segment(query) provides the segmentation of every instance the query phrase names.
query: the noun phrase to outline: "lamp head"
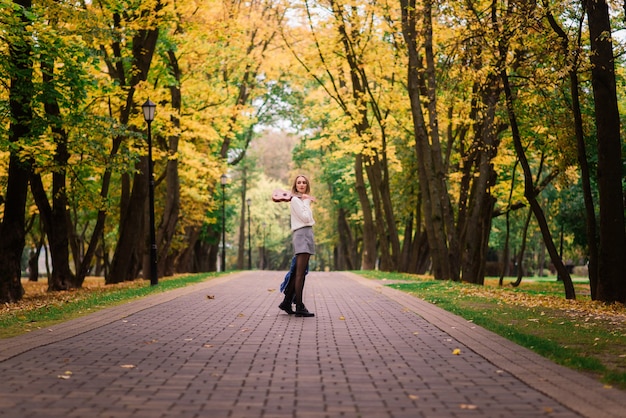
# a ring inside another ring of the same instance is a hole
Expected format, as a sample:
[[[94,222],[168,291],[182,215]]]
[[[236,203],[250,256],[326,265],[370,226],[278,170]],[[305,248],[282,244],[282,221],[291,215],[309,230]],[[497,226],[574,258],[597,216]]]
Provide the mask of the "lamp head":
[[[149,123],[153,121],[155,116],[156,104],[149,99],[142,105],[142,108],[145,121]]]

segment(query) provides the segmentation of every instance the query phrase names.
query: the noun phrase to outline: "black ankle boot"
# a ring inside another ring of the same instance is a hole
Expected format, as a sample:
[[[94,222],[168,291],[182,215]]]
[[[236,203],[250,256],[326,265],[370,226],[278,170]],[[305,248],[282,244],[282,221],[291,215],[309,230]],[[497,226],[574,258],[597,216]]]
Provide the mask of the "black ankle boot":
[[[295,313],[292,308],[292,306],[290,302],[287,297],[283,300],[283,301],[278,307],[285,312],[290,315]]]
[[[308,311],[306,307],[302,304],[300,305],[296,305],[296,309],[295,314],[296,317],[313,317],[316,315],[313,313]]]

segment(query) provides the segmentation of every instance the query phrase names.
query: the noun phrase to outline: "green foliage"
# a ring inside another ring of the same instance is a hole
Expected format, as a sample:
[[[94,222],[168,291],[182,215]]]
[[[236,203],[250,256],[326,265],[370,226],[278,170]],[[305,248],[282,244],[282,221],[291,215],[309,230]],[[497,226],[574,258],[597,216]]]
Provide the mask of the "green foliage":
[[[214,244],[221,227],[219,176],[245,156],[254,138],[264,138],[255,128],[272,125],[296,131],[301,140],[285,170],[290,176],[296,169],[310,172],[317,188],[318,240],[331,246],[336,242],[336,213],[345,209],[352,230],[359,236],[364,218],[355,189],[355,156],[361,153],[387,163],[381,175],[391,194],[393,223],[401,231],[410,220],[416,231],[425,220],[416,219],[420,202],[415,133],[406,86],[407,46],[402,36],[399,6],[373,2],[335,2],[336,8],[320,7],[321,3],[296,1],[264,1],[240,4],[210,0],[159,4],[162,8],[152,1],[73,4],[42,0],[26,13],[30,25],[21,25],[13,1],[0,1],[0,28],[5,35],[0,46],[0,112],[8,116],[8,84],[17,68],[9,59],[8,45],[32,44],[34,68],[34,136],[21,140],[21,155],[32,160],[49,188],[52,174],[64,171],[75,235],[88,242],[98,210],[107,211],[106,248],[115,249],[120,205],[138,170],[137,161],[146,153],[145,126],[139,106],[148,97],[159,104],[154,125],[157,218],[168,203],[163,180],[167,162],[177,160],[181,194],[179,219],[172,249],[183,250],[190,229],[204,228],[203,238]],[[436,121],[424,120],[440,144],[447,171],[439,174],[446,180],[455,213],[459,213],[462,172],[470,151],[480,148],[481,121],[489,110],[481,100],[502,65],[508,71],[516,94],[515,109],[530,163],[538,182],[555,172],[554,187],[541,190],[551,231],[557,235],[563,225],[565,253],[571,257],[585,254],[586,238],[576,158],[568,73],[573,67],[579,75],[587,153],[595,172],[596,144],[586,28],[579,23],[585,14],[580,5],[556,0],[526,10],[524,4],[511,4],[512,9],[494,7],[492,14],[487,3],[443,2],[433,13],[434,86],[424,73],[419,81],[423,100],[433,88]],[[495,96],[494,125],[500,144],[493,166],[498,178],[488,191],[497,199],[495,210],[503,212],[525,203],[522,175],[516,162],[501,96]],[[160,33],[145,81],[132,66],[136,36],[157,27]],[[570,49],[580,54],[576,61],[557,47],[559,41],[545,20],[547,7],[570,36]],[[53,128],[60,127],[68,134],[70,158],[67,167],[56,167],[53,157],[59,143]],[[9,118],[0,123],[0,183],[5,190]],[[511,212],[511,253],[521,246],[521,231],[528,209]],[[501,251],[505,238],[504,217],[496,217],[490,236],[490,247]],[[227,230],[233,235],[241,203],[228,197]],[[615,39],[618,84],[624,84],[623,49],[620,38]],[[268,193],[262,188],[285,178],[270,178],[250,186],[250,195]],[[101,196],[105,171],[112,173],[112,183],[105,196]],[[540,238],[532,224],[529,248],[540,248]],[[510,44],[510,53],[499,58],[498,45],[502,40]],[[57,102],[61,113],[50,117],[44,106]],[[173,107],[172,89],[182,92],[180,109]],[[273,245],[283,245],[284,237],[272,237]],[[421,14],[416,31],[425,27]],[[347,51],[354,54],[355,62],[348,62]],[[618,89],[619,101],[624,102],[623,89]],[[365,90],[355,94],[357,81]],[[469,178],[477,176],[470,166]],[[430,103],[422,102],[424,112]]]

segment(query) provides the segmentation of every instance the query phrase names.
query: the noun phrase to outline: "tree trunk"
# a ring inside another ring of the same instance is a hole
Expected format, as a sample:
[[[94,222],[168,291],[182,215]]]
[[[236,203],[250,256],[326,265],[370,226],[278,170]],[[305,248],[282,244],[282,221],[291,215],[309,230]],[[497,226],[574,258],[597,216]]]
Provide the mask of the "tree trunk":
[[[356,177],[355,187],[359,198],[363,219],[363,245],[361,263],[360,268],[364,270],[373,270],[376,266],[376,258],[377,254],[376,247],[376,233],[369,200],[366,189],[363,174],[362,161],[364,157],[360,154],[355,157],[355,179]]]
[[[92,266],[92,261],[100,240],[104,235],[104,229],[106,218],[106,209],[102,208],[98,212],[95,225],[86,251],[81,261],[80,266],[75,278],[76,287],[80,287],[84,281]],[[107,167],[103,175],[100,194],[101,204],[103,205],[107,198],[111,182],[112,171],[111,167]],[[112,149],[109,154],[109,158],[113,158],[117,153],[122,142],[122,138],[116,137],[113,141]]]
[[[42,243],[39,243],[32,248],[31,248],[29,252],[28,263],[28,276],[30,282],[37,282],[39,277],[39,259],[43,245]]]
[[[13,151],[10,156],[8,173],[7,190],[5,199],[3,220],[0,226],[0,303],[18,302],[22,297],[24,292],[21,282],[21,258],[25,243],[25,208],[29,176],[28,165],[21,161]],[[29,128],[25,126],[18,127],[19,123],[12,124],[9,136],[14,138],[12,142],[27,134]]]
[[[510,252],[510,217],[512,202],[512,198],[515,188],[515,174],[517,167],[518,161],[516,161],[511,172],[511,185],[509,189],[509,193],[507,201],[506,215],[506,227],[504,248],[502,258],[502,267],[499,280],[499,286],[502,286],[504,281],[504,277],[510,274],[509,268]]]
[[[401,257],[398,266],[398,272],[411,272],[411,264],[415,261],[412,256],[415,243],[414,230],[414,224],[416,223],[412,212],[405,221],[405,224],[403,234],[404,238],[401,253]],[[419,228],[417,226],[415,236],[419,232]]]
[[[18,145],[10,153],[3,217],[0,227],[0,303],[20,301],[24,293],[21,281],[21,258],[25,243],[25,208],[31,167],[29,162],[21,160],[19,142],[25,140],[32,134],[31,125],[33,114],[31,103],[34,93],[32,75],[33,69],[30,24],[28,17],[32,4],[30,0],[15,0],[16,24],[10,28],[12,32],[4,35],[8,41],[9,59],[14,68],[10,81],[9,100],[10,120],[8,136],[10,143]]]
[[[132,40],[132,71],[129,76],[125,72],[123,64],[125,60],[121,55],[122,47],[118,40],[114,40],[112,48],[117,54],[111,59],[106,59],[106,65],[111,77],[127,90],[126,100],[120,111],[119,122],[122,126],[128,124],[131,112],[137,108],[134,102],[135,89],[138,82],[146,81],[158,37],[158,25],[151,29],[138,30]],[[104,230],[106,215],[106,210],[102,209],[98,212],[96,224],[76,278],[77,283],[82,283],[91,268],[93,258]],[[103,202],[107,200],[112,174],[111,167],[106,167],[103,177],[100,196]],[[121,147],[124,137],[116,136],[113,140],[110,158],[114,157]],[[118,29],[122,18],[118,13],[113,13],[113,25]],[[154,6],[154,15],[158,16],[164,4],[157,0]],[[132,266],[118,266],[114,269],[127,277],[127,273],[122,270],[129,270]],[[131,241],[137,237],[119,236],[118,243],[127,240]],[[116,279],[112,277],[107,279],[117,283]],[[120,220],[124,217],[125,213],[120,213]],[[141,259],[135,261],[140,264]],[[129,210],[138,210],[136,207]]]
[[[354,256],[356,252],[354,240],[352,232],[346,219],[346,210],[340,207],[337,212],[337,236],[338,240],[335,257],[335,270],[355,270],[357,265],[356,260]]]
[[[50,255],[52,262],[52,273],[48,281],[48,291],[58,291],[80,286],[82,282],[77,286],[76,279],[70,267],[69,234],[72,229],[69,224],[70,218],[68,210],[68,201],[66,193],[66,176],[65,171],[68,165],[69,157],[67,132],[61,126],[61,111],[56,99],[57,93],[54,88],[54,60],[44,58],[41,64],[45,88],[52,90],[44,97],[48,100],[44,104],[44,108],[56,146],[54,157],[54,161],[56,168],[53,172],[52,197],[52,206],[50,206],[40,174],[31,174],[31,190],[39,210],[48,239]]]
[[[428,248],[428,241],[424,232],[419,228],[419,224],[412,219],[408,219],[405,228],[405,237],[410,237],[405,239],[402,253],[401,268],[399,271],[415,274],[424,274],[428,271],[430,255]],[[417,226],[416,228],[408,224],[413,224],[414,222]]]
[[[330,4],[337,22],[337,26],[346,61],[350,70],[350,85],[352,89],[352,97],[357,106],[358,110],[353,112],[345,107],[344,111],[354,120],[354,128],[357,134],[363,141],[364,150],[358,157],[357,166],[365,169],[370,188],[374,214],[371,225],[367,224],[370,217],[364,217],[364,236],[363,269],[369,269],[375,267],[377,257],[380,262],[379,269],[388,271],[396,269],[400,255],[400,244],[389,189],[387,168],[385,127],[374,95],[370,93],[368,79],[361,62],[361,58],[356,51],[355,44],[360,35],[357,31],[347,32],[351,26],[346,20],[346,14],[342,13],[341,5],[332,0]],[[368,112],[371,107],[381,130],[381,146],[372,146],[370,136],[371,127],[368,116]],[[363,211],[371,211],[367,194],[364,187],[359,195]]]
[[[513,106],[513,95],[509,83],[508,76],[505,69],[500,69],[501,77],[505,94],[507,111],[509,116],[514,144],[515,149],[521,166],[523,170],[525,182],[525,196],[537,221],[552,262],[555,266],[559,275],[563,278],[566,299],[575,299],[575,292],[572,280],[559,255],[553,240],[543,211],[536,198],[537,192],[535,188],[529,164],[526,158]],[[501,56],[504,56],[505,49],[501,47]]]
[[[145,248],[150,248],[145,242],[147,238],[146,229],[146,212],[149,183],[147,166],[149,162],[147,157],[141,157],[139,166],[141,174],[135,175],[135,177],[126,215],[121,217],[119,238],[111,264],[110,276],[106,282],[108,284],[119,283],[136,279],[142,262]],[[144,279],[149,277],[149,270],[143,272]]]
[[[391,252],[389,239],[389,235],[385,221],[385,217],[382,200],[381,193],[380,193],[382,186],[378,172],[380,169],[378,162],[375,158],[363,155],[363,159],[365,163],[365,169],[370,187],[375,217],[375,220],[373,224],[376,236],[375,241],[378,247],[376,252],[379,263],[378,268],[383,271],[391,271],[395,270],[391,256]]]
[[[598,242],[596,217],[591,184],[591,171],[588,163],[580,100],[578,72],[579,68],[580,45],[571,52],[569,37],[549,11],[547,15],[549,23],[560,39],[563,56],[570,58],[564,63],[569,67],[570,91],[572,102],[572,109],[577,145],[577,156],[580,168],[585,208],[586,230],[588,245],[588,273],[592,300],[597,300],[598,273]],[[581,27],[583,18],[585,17],[581,15]]]
[[[32,173],[30,182],[31,184],[31,191],[35,200],[48,238],[49,248],[52,264],[52,273],[48,281],[48,291],[55,291],[66,290],[74,287],[74,275],[71,270],[69,264],[69,253],[66,205],[59,207],[59,201],[66,201],[62,192],[58,192],[56,205],[51,208],[40,176]],[[53,192],[57,188],[53,186]]]
[[[134,175],[130,204],[126,207],[122,205],[120,216],[120,230],[114,256],[111,265],[111,275],[106,283],[118,283],[123,281],[135,279],[142,265],[143,255],[141,249],[146,247],[146,240],[142,240],[145,222],[145,209],[147,202],[149,183],[147,166],[148,160],[144,156],[141,160],[140,166],[144,169]],[[137,31],[132,42],[132,55],[133,71],[130,75],[128,92],[125,106],[121,109],[120,118],[121,123],[128,123],[129,117],[135,107],[134,98],[135,86],[142,81],[146,81],[159,35],[158,25],[152,29]],[[158,1],[154,8],[156,13],[163,7]],[[148,272],[144,271],[144,277],[149,276]]]
[[[169,158],[166,164],[166,187],[165,204],[162,217],[158,227],[156,239],[158,252],[158,271],[159,277],[169,275],[173,270],[173,265],[169,262],[170,258],[168,257],[173,239],[176,232],[179,218],[180,208],[180,182],[178,170],[178,158]],[[169,143],[169,151],[170,155],[176,155],[177,153],[179,139],[177,135],[171,135]]]
[[[431,255],[433,273],[436,279],[444,279],[459,280],[459,269],[460,271],[458,244],[452,217],[451,206],[443,172],[443,162],[438,137],[429,138],[429,132],[437,132],[433,128],[436,124],[436,108],[433,103],[435,87],[432,73],[427,91],[429,95],[429,121],[431,128],[427,129],[420,96],[421,62],[417,47],[416,18],[418,13],[414,0],[401,0],[402,14],[402,27],[403,35],[407,45],[409,61],[407,79],[407,88],[410,101],[415,137],[415,144],[418,163],[418,172],[422,196],[423,210],[428,243]],[[425,22],[426,28],[430,28],[430,9],[431,5],[428,1],[424,8]],[[427,29],[425,35],[427,51],[432,43],[432,33]]]
[[[490,188],[496,184],[496,174],[493,168],[492,160],[496,156],[499,143],[497,128],[495,124],[496,109],[500,92],[498,78],[494,77],[488,79],[481,93],[482,113],[476,109],[473,113],[476,118],[480,117],[480,121],[476,121],[475,138],[469,153],[472,157],[468,160],[469,166],[464,170],[468,189],[464,194],[468,197],[466,209],[459,216],[458,229],[460,233],[459,239],[462,251],[462,275],[463,281],[478,284],[484,284],[484,273],[489,234],[495,200],[489,193]]]
[[[174,266],[174,270],[176,273],[191,272],[195,272],[193,266],[194,254],[197,242],[201,233],[200,227],[196,226],[186,227],[184,241],[188,244],[185,248],[177,254],[174,255],[172,263]],[[217,233],[214,233],[215,237],[215,241],[219,239]],[[216,249],[219,247],[215,244]],[[211,233],[210,231],[206,233]]]
[[[168,153],[170,157],[167,161],[166,166],[166,190],[165,203],[162,217],[157,231],[158,265],[158,271],[159,277],[169,275],[173,271],[173,267],[168,256],[172,241],[175,234],[179,216],[180,208],[180,183],[178,169],[178,150],[180,122],[180,114],[182,107],[182,96],[180,87],[181,73],[175,51],[169,50],[168,55],[171,72],[177,82],[169,87],[173,112],[170,120],[176,133],[169,136]]]
[[[241,188],[241,204],[239,222],[239,228],[237,260],[237,269],[241,270],[245,269],[247,265],[246,262],[246,205],[247,183],[247,171],[245,165],[241,172]]]
[[[191,271],[196,272],[205,272],[210,271],[211,265],[216,265],[217,257],[220,252],[218,246],[210,244],[204,241],[198,240],[195,244],[195,248],[193,254],[194,257],[192,261],[193,262]]]
[[[529,209],[525,220],[524,225],[522,232],[522,237],[521,241],[519,254],[517,254],[516,260],[518,268],[516,274],[516,280],[510,284],[513,287],[517,287],[521,284],[524,274],[525,270],[524,265],[525,252],[527,244],[527,240],[528,232],[533,213],[532,209]]]
[[[437,68],[434,60],[433,43],[433,32],[432,13],[434,6],[433,0],[424,0],[422,16],[423,24],[422,36],[424,40],[424,52],[426,64],[425,72],[426,76],[424,88],[427,92],[428,130],[431,139],[421,144],[430,151],[427,156],[433,169],[425,171],[429,175],[430,189],[433,193],[431,201],[435,206],[435,212],[441,216],[442,228],[439,232],[442,238],[442,248],[445,253],[444,265],[447,278],[455,281],[460,279],[461,254],[455,223],[455,218],[446,181],[447,175],[444,163],[444,156],[439,135],[437,96],[437,83],[436,78]]]
[[[624,214],[624,203],[622,186],[623,172],[621,153],[620,118],[617,99],[614,60],[611,37],[611,27],[608,7],[605,0],[587,0],[586,4],[591,45],[591,76],[594,98],[598,153],[598,172],[600,235],[598,265],[598,278],[596,299],[601,301],[626,303],[626,238]]]

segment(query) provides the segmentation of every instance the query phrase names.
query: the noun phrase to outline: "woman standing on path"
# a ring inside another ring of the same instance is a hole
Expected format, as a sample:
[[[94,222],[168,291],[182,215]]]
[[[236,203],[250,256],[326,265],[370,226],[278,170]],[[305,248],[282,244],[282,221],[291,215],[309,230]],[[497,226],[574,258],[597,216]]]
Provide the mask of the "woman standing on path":
[[[315,254],[314,236],[312,227],[315,223],[311,208],[311,202],[315,200],[310,194],[310,184],[308,179],[304,175],[300,175],[295,178],[291,193],[290,205],[291,213],[291,225],[293,246],[296,259],[295,264],[295,274],[290,277],[289,282],[285,290],[285,297],[279,308],[290,314],[294,314],[298,317],[313,317],[314,313],[308,311],[303,302],[303,292],[306,272],[308,265],[310,256]],[[292,301],[295,301],[296,308],[294,313],[292,306]]]

